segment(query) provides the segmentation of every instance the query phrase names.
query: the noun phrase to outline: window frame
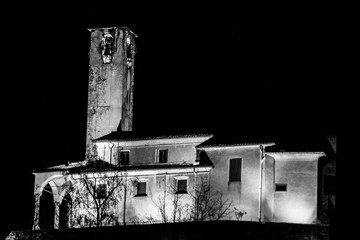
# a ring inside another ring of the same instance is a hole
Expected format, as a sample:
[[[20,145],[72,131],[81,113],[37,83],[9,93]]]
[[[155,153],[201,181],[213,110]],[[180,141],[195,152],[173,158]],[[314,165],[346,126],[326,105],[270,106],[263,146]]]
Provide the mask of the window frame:
[[[134,188],[134,193],[135,191],[134,197],[144,197],[148,196],[148,179],[140,179],[136,181]],[[145,184],[145,193],[139,193],[139,184]]]
[[[275,192],[286,192],[288,191],[287,184],[285,183],[276,183],[275,186]]]
[[[97,184],[95,188],[95,198],[98,199],[103,199],[107,197],[108,189],[107,190],[107,185],[103,183],[99,184]]]
[[[176,183],[176,190],[175,194],[188,194],[188,187],[189,177],[187,176],[182,176],[180,177],[175,177]],[[186,181],[185,190],[180,190],[179,192],[179,181]]]
[[[234,158],[229,158],[228,165],[228,181],[229,183],[236,182],[242,182],[243,164],[243,158],[239,157],[232,157]],[[240,166],[239,175],[240,175],[238,180],[233,180],[235,179],[230,177],[233,176],[230,174],[232,173],[231,170],[231,161],[234,160],[240,160]]]
[[[118,153],[118,161],[117,165],[120,166],[126,166],[130,165],[130,150],[119,150]],[[127,159],[127,164],[125,163],[126,164],[122,164],[121,157],[122,153],[127,153],[128,158]]]
[[[161,149],[157,149],[157,157],[156,162],[159,163],[168,163],[169,155],[169,149],[167,148],[163,148]],[[163,152],[161,151],[166,151],[166,162],[160,162],[160,152]]]

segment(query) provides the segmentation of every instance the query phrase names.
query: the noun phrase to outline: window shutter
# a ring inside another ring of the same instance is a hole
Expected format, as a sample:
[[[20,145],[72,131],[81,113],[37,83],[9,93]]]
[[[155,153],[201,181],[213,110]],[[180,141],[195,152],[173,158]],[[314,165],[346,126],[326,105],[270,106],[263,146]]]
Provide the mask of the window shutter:
[[[177,187],[178,193],[186,193],[187,191],[187,180],[178,180],[178,189]]]
[[[234,159],[230,159],[229,174],[229,181],[241,181],[241,166],[242,160],[241,158],[238,158]]]
[[[120,164],[123,165],[129,165],[129,151],[121,151],[120,154]]]
[[[137,189],[137,195],[146,195],[146,182],[138,182]]]
[[[159,150],[159,163],[167,163],[168,159],[168,150],[166,149],[162,149],[164,150]]]

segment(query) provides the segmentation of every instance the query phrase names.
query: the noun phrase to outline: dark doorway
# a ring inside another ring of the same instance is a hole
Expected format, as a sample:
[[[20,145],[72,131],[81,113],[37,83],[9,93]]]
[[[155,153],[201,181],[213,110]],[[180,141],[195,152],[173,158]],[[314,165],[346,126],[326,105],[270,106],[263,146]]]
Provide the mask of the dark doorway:
[[[55,207],[53,195],[51,188],[49,184],[48,184],[44,187],[40,200],[40,204],[39,221],[39,225],[41,229],[53,229],[54,227],[54,215]]]
[[[69,228],[69,219],[71,211],[72,202],[71,198],[69,194],[68,194],[63,198],[59,211],[59,227],[60,229],[64,229]]]

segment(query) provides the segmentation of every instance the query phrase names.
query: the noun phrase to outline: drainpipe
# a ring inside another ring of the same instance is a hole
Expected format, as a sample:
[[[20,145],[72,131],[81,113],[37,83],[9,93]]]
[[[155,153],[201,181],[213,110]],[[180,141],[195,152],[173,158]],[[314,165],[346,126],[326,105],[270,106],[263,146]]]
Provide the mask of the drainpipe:
[[[127,179],[125,174],[125,178],[124,193],[124,197],[123,212],[123,224],[126,225],[126,205],[127,189]]]
[[[259,208],[259,222],[263,222],[262,215],[262,207],[263,203],[262,203],[263,198],[262,194],[263,190],[262,182],[263,184],[263,163],[265,159],[264,148],[264,146],[262,145],[260,145],[260,185]]]
[[[115,144],[111,142],[108,143],[112,144],[110,148],[109,146],[110,150],[109,162],[111,165],[112,161],[112,153],[113,155],[112,150]]]
[[[193,167],[194,179],[195,185],[195,189],[197,185],[197,170],[196,172],[195,167]]]

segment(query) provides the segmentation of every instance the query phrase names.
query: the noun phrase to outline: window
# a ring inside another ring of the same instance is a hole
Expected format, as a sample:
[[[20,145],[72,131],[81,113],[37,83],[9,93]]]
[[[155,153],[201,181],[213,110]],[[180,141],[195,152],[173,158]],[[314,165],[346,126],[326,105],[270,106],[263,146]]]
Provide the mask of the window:
[[[146,191],[146,183],[145,181],[143,182],[137,182],[136,189],[137,187],[137,192],[136,196],[147,196]]]
[[[240,182],[241,180],[241,169],[242,159],[240,158],[236,158],[234,159],[230,159],[229,170],[229,182]]]
[[[168,159],[168,149],[161,149],[163,150],[159,150],[158,153],[158,162],[161,163],[167,163]]]
[[[96,186],[95,193],[96,198],[99,199],[106,198],[107,192],[107,188],[106,184],[100,184]]]
[[[197,148],[196,153],[196,160],[199,161],[200,159],[201,150],[198,150]]]
[[[278,192],[286,192],[287,190],[287,184],[276,184],[275,187],[275,191]]]
[[[119,151],[119,155],[118,158],[119,164],[123,166],[125,165],[129,165],[129,153],[131,152],[127,151]]]
[[[175,193],[179,194],[183,193],[187,193],[187,180],[185,179],[180,179],[178,180],[177,181],[177,192]]]

